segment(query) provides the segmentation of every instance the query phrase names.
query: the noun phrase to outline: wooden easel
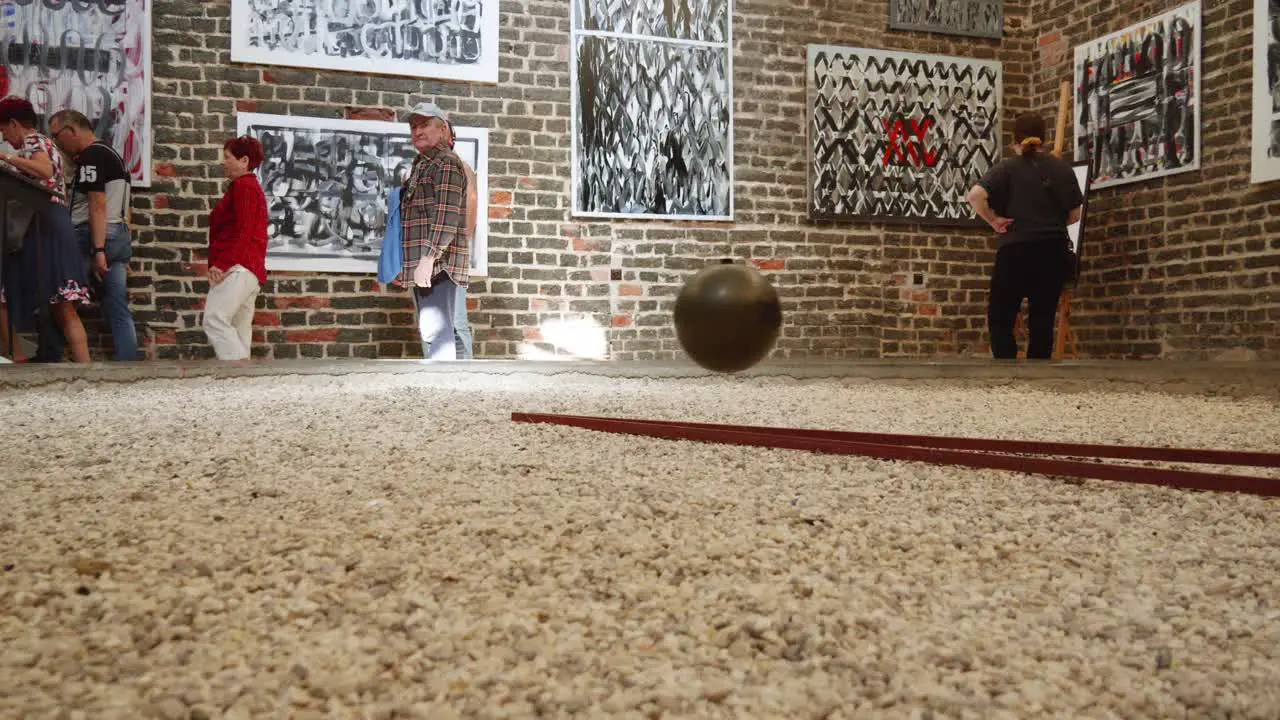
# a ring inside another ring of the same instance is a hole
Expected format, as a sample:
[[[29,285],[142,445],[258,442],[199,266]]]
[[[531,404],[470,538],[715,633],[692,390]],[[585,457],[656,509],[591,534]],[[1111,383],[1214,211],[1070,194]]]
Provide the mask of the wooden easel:
[[[1080,359],[1075,333],[1070,326],[1070,308],[1073,288],[1067,286],[1060,295],[1056,316],[1055,339],[1052,359]],[[1056,122],[1053,154],[1058,157],[1062,156],[1064,149],[1066,128],[1071,94],[1071,83],[1064,80],[1061,84]],[[1024,342],[1018,353],[1019,358],[1026,358],[1026,346]],[[1015,336],[1019,331],[1021,312],[1015,319]]]

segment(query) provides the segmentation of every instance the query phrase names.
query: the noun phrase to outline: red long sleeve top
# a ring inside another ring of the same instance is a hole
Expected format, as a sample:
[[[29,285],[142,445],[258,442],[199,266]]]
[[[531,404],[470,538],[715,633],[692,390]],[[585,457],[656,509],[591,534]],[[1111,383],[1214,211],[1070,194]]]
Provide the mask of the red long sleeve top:
[[[255,174],[247,173],[233,180],[210,214],[208,264],[226,272],[237,264],[252,272],[263,285],[266,281],[265,257],[267,248],[267,205],[265,195]]]

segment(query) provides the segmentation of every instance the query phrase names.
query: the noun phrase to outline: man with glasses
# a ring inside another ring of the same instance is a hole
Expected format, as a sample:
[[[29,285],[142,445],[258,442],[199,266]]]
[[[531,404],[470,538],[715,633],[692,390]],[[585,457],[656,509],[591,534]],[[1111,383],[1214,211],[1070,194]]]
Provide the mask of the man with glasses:
[[[71,193],[72,220],[82,249],[88,260],[91,278],[98,280],[97,295],[112,334],[115,361],[138,360],[138,344],[127,292],[127,268],[131,258],[131,237],[126,221],[131,190],[130,178],[120,157],[111,146],[97,138],[87,117],[78,111],[68,109],[55,113],[49,120],[50,137],[76,164]]]

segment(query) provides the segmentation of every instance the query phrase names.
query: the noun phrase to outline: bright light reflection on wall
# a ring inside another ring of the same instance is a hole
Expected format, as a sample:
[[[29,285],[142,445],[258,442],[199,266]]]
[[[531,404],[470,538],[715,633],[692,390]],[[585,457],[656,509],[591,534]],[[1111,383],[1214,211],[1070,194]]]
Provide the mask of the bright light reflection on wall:
[[[580,359],[603,360],[608,358],[608,344],[606,330],[591,318],[577,318],[549,319],[542,323],[539,329],[541,338],[538,342],[528,341],[521,344],[518,351],[518,358],[528,360],[567,360]],[[551,345],[553,350],[537,345]]]

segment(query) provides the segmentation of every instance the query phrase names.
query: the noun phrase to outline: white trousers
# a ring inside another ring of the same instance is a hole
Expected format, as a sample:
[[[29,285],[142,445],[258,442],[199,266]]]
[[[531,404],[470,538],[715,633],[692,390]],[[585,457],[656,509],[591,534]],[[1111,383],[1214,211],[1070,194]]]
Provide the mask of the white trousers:
[[[258,279],[253,273],[237,264],[226,272],[222,281],[210,288],[205,306],[203,328],[219,360],[239,360],[249,358],[251,354],[252,336],[252,324],[256,300],[260,290]]]

